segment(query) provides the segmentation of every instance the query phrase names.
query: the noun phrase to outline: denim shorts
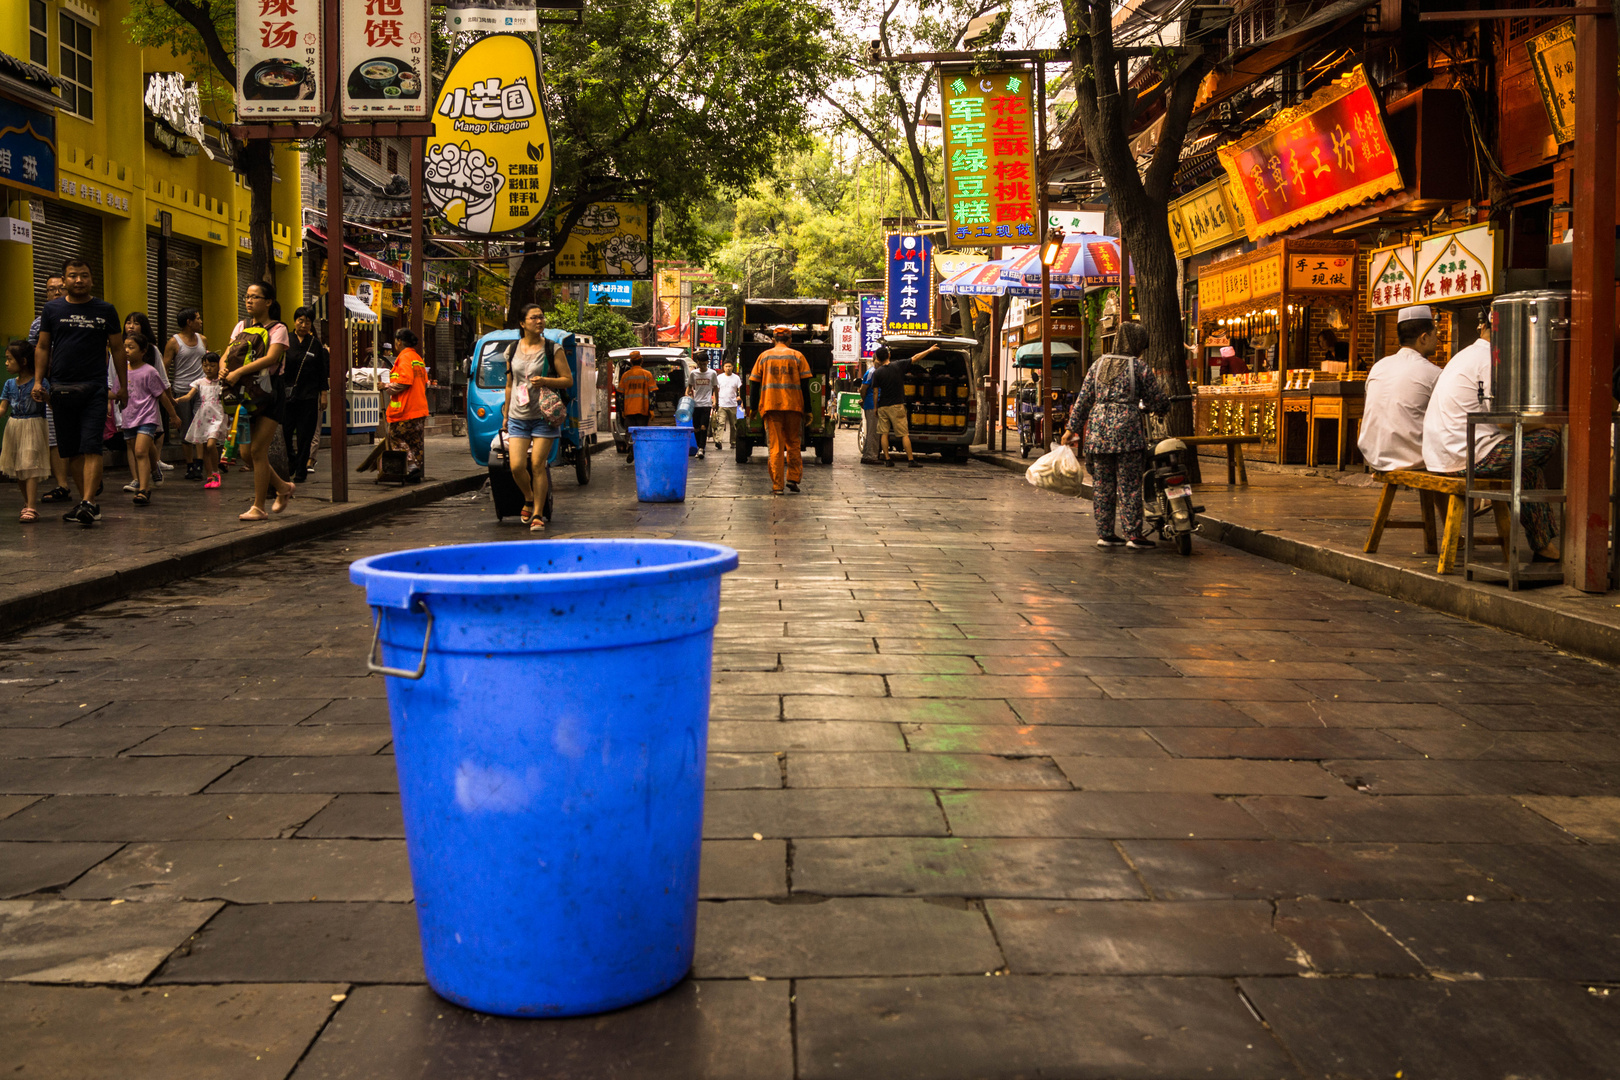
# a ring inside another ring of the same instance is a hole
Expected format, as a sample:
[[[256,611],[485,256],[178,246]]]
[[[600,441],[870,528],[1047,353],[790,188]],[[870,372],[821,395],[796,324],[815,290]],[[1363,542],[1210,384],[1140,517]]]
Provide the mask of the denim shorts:
[[[559,426],[548,423],[541,419],[527,419],[510,416],[507,421],[507,434],[509,438],[539,439],[555,439],[560,437],[561,432]]]
[[[162,429],[159,424],[143,424],[132,428],[125,429],[124,435],[128,438],[132,438],[138,434],[144,434],[155,439],[160,436]]]

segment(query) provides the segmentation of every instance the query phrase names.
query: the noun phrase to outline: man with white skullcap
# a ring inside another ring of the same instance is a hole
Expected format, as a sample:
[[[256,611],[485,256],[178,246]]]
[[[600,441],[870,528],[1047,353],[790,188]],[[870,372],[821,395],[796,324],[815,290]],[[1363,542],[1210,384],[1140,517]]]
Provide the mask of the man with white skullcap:
[[[1401,347],[1396,353],[1378,360],[1366,377],[1364,411],[1357,444],[1369,469],[1381,472],[1402,469],[1424,469],[1423,432],[1426,411],[1441,369],[1429,361],[1439,343],[1430,306],[1420,305],[1401,308],[1397,317],[1397,335]]]

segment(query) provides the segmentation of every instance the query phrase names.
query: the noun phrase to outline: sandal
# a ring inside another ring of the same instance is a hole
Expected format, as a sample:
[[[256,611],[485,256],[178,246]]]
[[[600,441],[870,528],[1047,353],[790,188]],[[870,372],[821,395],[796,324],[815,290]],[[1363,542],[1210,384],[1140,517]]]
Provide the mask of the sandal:
[[[150,504],[151,498],[151,492],[148,488],[136,491],[133,500],[134,505],[140,507],[144,507]]]
[[[533,508],[526,504],[520,512],[520,522],[526,526],[530,525],[534,517]]]
[[[269,516],[264,510],[254,505],[247,511],[239,515],[238,521],[249,522],[254,522],[267,520]]]
[[[296,484],[289,483],[288,489],[284,493],[279,493],[273,501],[270,510],[275,513],[279,513],[283,511],[290,502],[296,496]]]
[[[537,533],[544,532],[548,524],[545,518],[535,516],[531,522],[529,527],[531,533]]]
[[[21,511],[19,519],[21,523],[31,523],[37,521],[38,517],[37,511],[34,508],[26,507]]]
[[[71,493],[66,487],[56,487],[42,496],[42,501],[49,502],[66,502],[71,501]]]

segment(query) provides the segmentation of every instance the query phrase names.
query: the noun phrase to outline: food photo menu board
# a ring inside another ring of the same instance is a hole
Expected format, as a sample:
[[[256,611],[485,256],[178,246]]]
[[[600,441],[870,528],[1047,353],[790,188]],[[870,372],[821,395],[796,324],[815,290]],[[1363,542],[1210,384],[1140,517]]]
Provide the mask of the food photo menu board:
[[[237,115],[241,120],[312,117],[321,112],[317,89],[321,84],[321,24],[322,0],[237,0]]]
[[[349,117],[380,117],[421,118],[429,115],[429,6],[426,0],[344,0],[342,7],[342,112]]]

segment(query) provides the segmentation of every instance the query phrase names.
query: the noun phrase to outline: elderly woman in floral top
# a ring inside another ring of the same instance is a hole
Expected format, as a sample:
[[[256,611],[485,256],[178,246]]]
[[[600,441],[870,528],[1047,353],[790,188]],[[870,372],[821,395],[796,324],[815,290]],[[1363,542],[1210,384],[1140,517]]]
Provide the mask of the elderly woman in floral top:
[[[1149,345],[1146,330],[1139,321],[1127,321],[1120,325],[1115,338],[1116,351],[1098,358],[1087,372],[1068,419],[1064,444],[1074,448],[1082,442],[1094,483],[1093,506],[1100,548],[1154,549],[1155,543],[1143,536],[1142,478],[1146,454],[1146,434],[1140,405],[1160,415],[1169,411],[1170,399],[1149,366],[1140,358]],[[1126,540],[1115,532],[1116,510],[1122,519]]]

